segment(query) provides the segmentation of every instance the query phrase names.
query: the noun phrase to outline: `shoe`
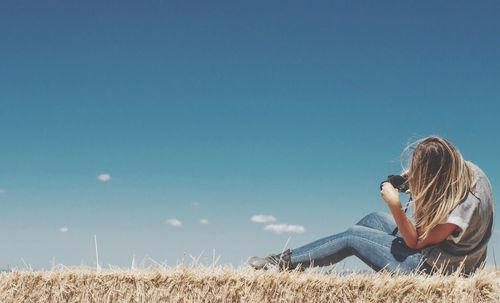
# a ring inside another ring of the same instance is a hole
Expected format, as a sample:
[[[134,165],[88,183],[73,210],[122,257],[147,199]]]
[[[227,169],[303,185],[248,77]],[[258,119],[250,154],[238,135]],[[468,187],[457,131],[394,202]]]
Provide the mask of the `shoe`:
[[[266,270],[270,268],[277,268],[280,270],[289,270],[293,269],[291,265],[291,250],[287,248],[287,250],[279,254],[271,254],[265,257],[259,257],[253,256],[249,259],[247,263],[255,269],[262,269]]]

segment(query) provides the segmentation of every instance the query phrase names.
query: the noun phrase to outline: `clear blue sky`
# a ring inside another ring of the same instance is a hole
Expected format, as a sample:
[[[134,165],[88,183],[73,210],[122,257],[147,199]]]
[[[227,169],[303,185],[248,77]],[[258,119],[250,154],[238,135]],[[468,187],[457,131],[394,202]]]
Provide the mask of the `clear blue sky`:
[[[49,268],[51,260],[68,265],[95,264],[93,237],[98,236],[101,264],[129,265],[134,253],[139,260],[146,256],[171,265],[191,254],[211,261],[214,248],[221,261],[239,265],[250,256],[280,251],[291,236],[290,248],[343,230],[371,211],[389,211],[379,195],[378,184],[386,175],[400,171],[399,154],[410,139],[437,133],[455,143],[467,159],[479,164],[488,175],[495,191],[500,187],[499,134],[500,94],[500,3],[496,1],[230,1],[87,1],[3,1],[0,5],[0,202],[2,209],[0,220],[0,267],[23,266],[23,261],[37,268]],[[273,215],[277,223],[304,226],[304,233],[274,233],[263,229],[267,223],[255,223],[249,219],[256,214]],[[496,232],[490,245],[500,251],[500,234]],[[179,219],[181,226],[168,225],[166,219]],[[97,179],[100,174],[111,175],[106,183]]]

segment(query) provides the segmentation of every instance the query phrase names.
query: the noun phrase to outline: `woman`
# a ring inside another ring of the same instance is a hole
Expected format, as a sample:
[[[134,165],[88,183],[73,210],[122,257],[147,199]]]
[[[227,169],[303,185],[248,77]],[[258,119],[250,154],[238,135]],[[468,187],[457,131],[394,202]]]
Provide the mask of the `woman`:
[[[291,269],[312,266],[324,266],[334,264],[351,255],[355,255],[374,270],[378,271],[383,269],[391,271],[398,270],[403,273],[416,272],[433,273],[438,271],[447,274],[457,271],[467,275],[484,265],[488,241],[491,235],[494,215],[494,202],[490,183],[483,171],[476,165],[469,161],[465,161],[459,151],[449,141],[437,136],[429,136],[414,143],[408,147],[414,149],[407,168],[403,174],[408,180],[409,192],[412,196],[413,222],[406,216],[401,206],[398,192],[389,181],[382,184],[381,195],[389,208],[392,215],[381,212],[375,212],[368,215],[344,232],[323,238],[295,249],[289,249],[279,254],[272,254],[263,258],[251,257],[248,262],[253,268],[260,269],[275,266],[281,269]]]

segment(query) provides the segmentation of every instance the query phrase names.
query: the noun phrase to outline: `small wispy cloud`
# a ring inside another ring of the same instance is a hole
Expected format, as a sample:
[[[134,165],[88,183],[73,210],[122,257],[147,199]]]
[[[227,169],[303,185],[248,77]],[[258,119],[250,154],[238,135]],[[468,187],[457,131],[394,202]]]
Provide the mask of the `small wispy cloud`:
[[[178,227],[182,226],[182,222],[179,220],[175,218],[171,218],[166,220],[166,223],[174,227]]]
[[[200,224],[209,224],[208,220],[206,219],[201,219],[200,222]]]
[[[500,235],[500,229],[495,229],[494,232],[495,233]]]
[[[279,234],[287,232],[290,233],[303,233],[305,232],[305,228],[303,226],[299,225],[279,224],[269,224],[265,226],[264,230]]]
[[[0,188],[0,194],[6,193],[6,190],[4,188]]]
[[[69,231],[69,228],[67,227],[63,227],[59,228],[59,230],[61,233],[65,233]]]
[[[191,205],[195,207],[200,206],[200,203],[195,201],[196,202],[192,202]]]
[[[276,218],[274,216],[270,215],[264,215],[260,214],[258,215],[254,215],[251,217],[251,221],[257,223],[262,223],[275,222],[276,220]]]
[[[106,182],[110,180],[110,174],[104,173],[105,174],[100,174],[97,178],[99,181]]]

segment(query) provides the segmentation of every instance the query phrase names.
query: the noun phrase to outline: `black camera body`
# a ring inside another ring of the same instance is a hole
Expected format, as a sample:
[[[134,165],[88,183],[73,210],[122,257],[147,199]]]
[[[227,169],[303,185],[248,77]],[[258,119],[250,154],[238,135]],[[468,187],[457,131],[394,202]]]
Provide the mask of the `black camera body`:
[[[380,190],[382,190],[382,187],[383,183],[388,182],[392,184],[394,188],[395,188],[400,192],[404,193],[408,191],[409,187],[408,184],[408,180],[405,176],[397,175],[389,175],[386,180],[382,181],[380,185]]]

